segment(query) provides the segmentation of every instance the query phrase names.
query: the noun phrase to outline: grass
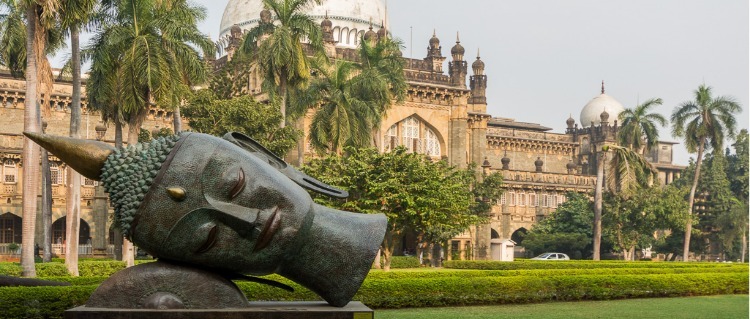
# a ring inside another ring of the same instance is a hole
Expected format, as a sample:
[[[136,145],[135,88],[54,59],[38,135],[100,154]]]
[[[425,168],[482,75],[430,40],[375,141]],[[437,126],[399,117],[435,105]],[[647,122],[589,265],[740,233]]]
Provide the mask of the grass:
[[[748,319],[749,295],[721,295],[716,296],[616,300],[612,301],[559,302],[536,304],[457,307],[423,308],[388,310],[377,310],[374,316],[378,319],[452,319],[456,318],[467,319],[487,319],[516,318],[574,319],[613,318],[679,318],[683,319],[696,318],[737,318]]]

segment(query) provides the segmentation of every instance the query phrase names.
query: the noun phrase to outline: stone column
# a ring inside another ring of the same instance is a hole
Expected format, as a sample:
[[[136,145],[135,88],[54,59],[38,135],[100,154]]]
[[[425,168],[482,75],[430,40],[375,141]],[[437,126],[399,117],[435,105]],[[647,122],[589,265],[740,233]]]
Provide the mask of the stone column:
[[[107,195],[104,190],[104,186],[95,186],[95,193],[91,213],[93,216],[94,225],[90,228],[97,231],[91,233],[92,241],[92,250],[96,253],[106,253],[106,251],[108,240],[109,230],[107,226],[107,222],[109,215],[109,205],[107,199]]]

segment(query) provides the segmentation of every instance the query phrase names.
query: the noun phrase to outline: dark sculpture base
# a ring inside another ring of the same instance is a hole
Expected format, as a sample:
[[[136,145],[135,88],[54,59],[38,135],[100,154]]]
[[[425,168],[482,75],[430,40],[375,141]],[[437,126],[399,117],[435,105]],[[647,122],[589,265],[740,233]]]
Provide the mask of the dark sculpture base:
[[[143,309],[123,309],[93,308],[82,306],[65,311],[64,318],[69,319],[195,319],[199,318],[234,319],[345,319],[372,319],[375,312],[360,302],[353,301],[344,307],[333,307],[324,302],[250,302],[250,306],[246,308],[212,309],[179,309],[165,310]]]

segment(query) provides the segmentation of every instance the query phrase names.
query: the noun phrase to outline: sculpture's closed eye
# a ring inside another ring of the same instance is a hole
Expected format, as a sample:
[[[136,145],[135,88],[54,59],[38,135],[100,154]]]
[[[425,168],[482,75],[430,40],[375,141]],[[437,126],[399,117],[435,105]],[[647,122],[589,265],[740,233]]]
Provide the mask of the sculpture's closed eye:
[[[213,246],[216,241],[216,237],[218,230],[216,225],[214,225],[210,230],[206,240],[202,246],[198,248],[198,249],[194,252],[199,254],[207,251]]]
[[[236,183],[230,191],[229,198],[232,199],[239,195],[244,189],[246,184],[245,181],[245,175],[244,171],[241,167],[238,172],[237,181]]]

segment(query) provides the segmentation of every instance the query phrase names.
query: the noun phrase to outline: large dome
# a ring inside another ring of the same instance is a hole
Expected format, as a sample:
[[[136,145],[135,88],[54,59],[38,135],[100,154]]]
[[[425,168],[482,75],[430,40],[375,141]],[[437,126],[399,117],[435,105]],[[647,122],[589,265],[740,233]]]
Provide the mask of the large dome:
[[[355,47],[359,38],[369,29],[370,21],[376,29],[382,27],[381,23],[386,17],[386,8],[384,0],[323,0],[321,5],[310,6],[306,13],[319,23],[327,16],[333,22],[334,40],[338,41],[340,46]],[[224,12],[220,27],[220,38],[224,37],[230,33],[231,27],[235,24],[239,25],[243,30],[248,30],[257,25],[260,18],[260,13],[263,9],[262,0],[229,0]]]
[[[601,121],[600,118],[601,113],[605,111],[610,115],[610,119],[616,119],[619,114],[625,109],[622,104],[607,94],[602,93],[602,94],[594,98],[589,102],[585,106],[582,110],[580,116],[580,122],[583,127],[590,127],[592,122],[596,125],[599,125]]]

